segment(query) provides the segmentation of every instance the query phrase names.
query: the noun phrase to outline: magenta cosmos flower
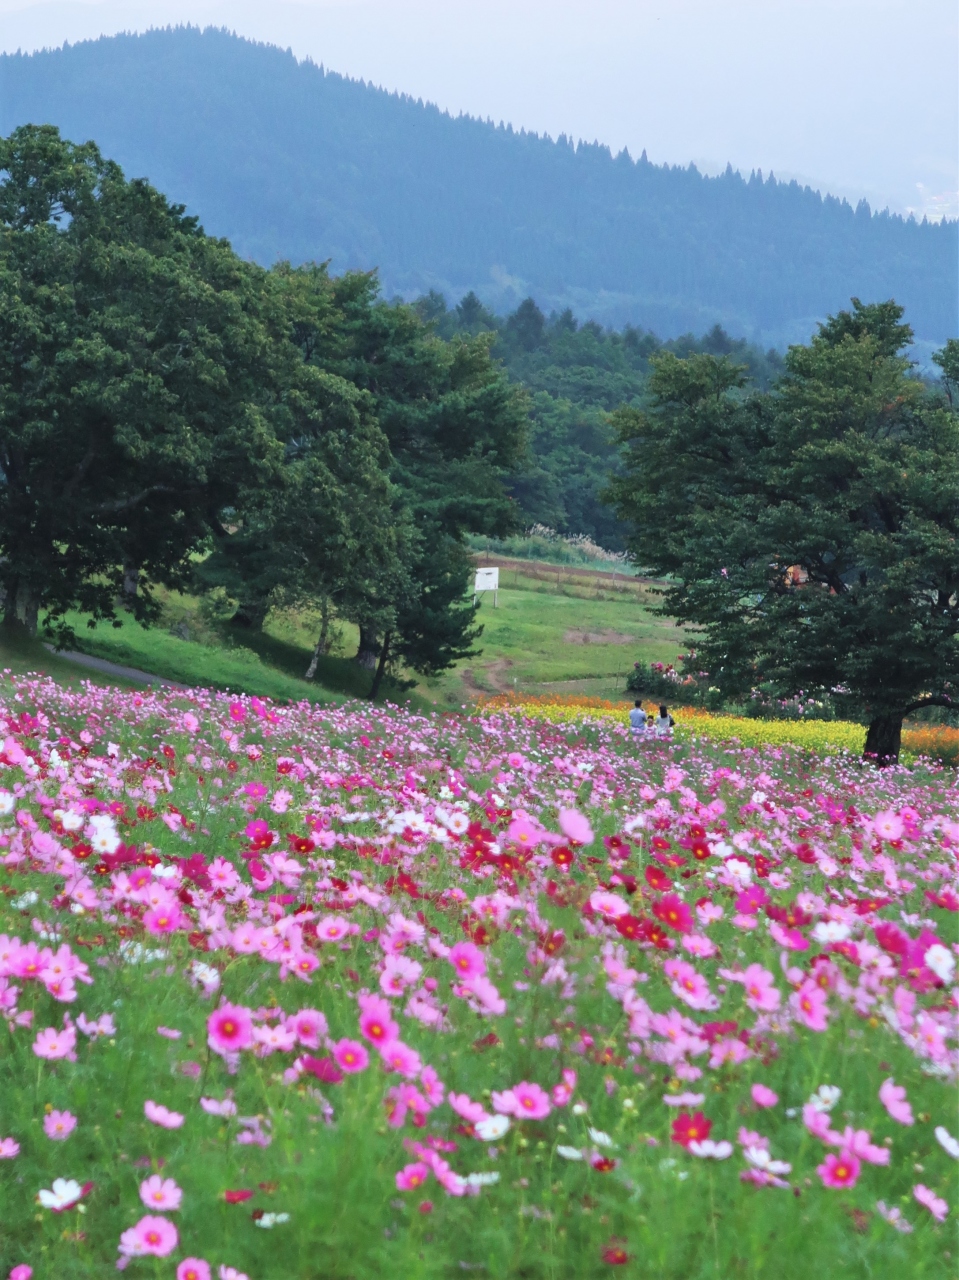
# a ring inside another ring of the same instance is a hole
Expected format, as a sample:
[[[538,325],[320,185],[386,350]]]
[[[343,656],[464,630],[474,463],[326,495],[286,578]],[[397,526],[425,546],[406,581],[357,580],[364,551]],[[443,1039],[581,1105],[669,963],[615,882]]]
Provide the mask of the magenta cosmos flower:
[[[54,1110],[44,1117],[43,1125],[46,1136],[52,1140],[62,1141],[69,1137],[77,1125],[77,1118],[67,1111],[62,1112]]]
[[[396,1173],[395,1180],[397,1189],[401,1191],[415,1190],[424,1184],[430,1173],[429,1165],[420,1161],[408,1164]]]
[[[144,1104],[144,1113],[147,1119],[158,1126],[169,1129],[176,1129],[183,1125],[185,1118],[182,1114],[175,1112],[160,1104],[147,1100]]]
[[[548,1094],[537,1084],[523,1081],[504,1093],[493,1095],[493,1103],[496,1110],[503,1114],[511,1114],[520,1119],[541,1119],[548,1115],[552,1109]]]
[[[141,1200],[146,1207],[161,1212],[167,1212],[174,1211],[180,1208],[182,1197],[182,1191],[172,1178],[163,1179],[158,1175],[153,1175],[140,1184],[139,1192]]]
[[[30,1280],[33,1275],[33,1269],[27,1264],[19,1264],[13,1268],[9,1274],[9,1280]]]
[[[224,1003],[208,1017],[208,1045],[217,1053],[237,1052],[250,1047],[253,1041],[253,1027],[251,1014],[248,1008]]]
[[[834,1189],[852,1188],[856,1184],[861,1168],[860,1160],[848,1150],[843,1150],[837,1155],[830,1153],[822,1164],[816,1168],[826,1188]]]

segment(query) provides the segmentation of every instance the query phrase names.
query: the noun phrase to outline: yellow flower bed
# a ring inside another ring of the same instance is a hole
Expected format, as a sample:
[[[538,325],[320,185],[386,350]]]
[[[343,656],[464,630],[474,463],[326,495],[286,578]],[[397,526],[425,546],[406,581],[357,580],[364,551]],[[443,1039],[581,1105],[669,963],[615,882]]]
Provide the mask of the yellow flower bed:
[[[865,742],[865,727],[859,723],[840,721],[765,720],[711,713],[695,708],[672,708],[676,724],[676,737],[702,736],[718,741],[737,740],[748,747],[768,744],[801,746],[822,754],[839,750],[861,755]],[[556,723],[569,723],[593,719],[612,719],[624,724],[628,722],[629,704],[585,696],[549,696],[505,694],[484,699],[481,704],[483,710],[511,710]],[[903,751],[912,757],[921,755],[955,765],[959,763],[959,730],[938,726],[903,730]]]

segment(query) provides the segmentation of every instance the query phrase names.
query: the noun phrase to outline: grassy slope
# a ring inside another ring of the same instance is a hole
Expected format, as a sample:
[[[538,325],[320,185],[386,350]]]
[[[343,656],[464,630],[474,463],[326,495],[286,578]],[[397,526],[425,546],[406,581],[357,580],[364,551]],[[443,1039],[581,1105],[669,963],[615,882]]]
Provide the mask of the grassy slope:
[[[387,682],[383,698],[416,706],[460,706],[480,693],[512,690],[531,692],[586,692],[608,697],[622,696],[626,675],[635,661],[673,660],[684,643],[675,625],[651,613],[656,601],[646,586],[628,578],[617,579],[531,564],[503,570],[498,609],[488,595],[481,597],[482,653],[434,680],[422,680],[411,693]],[[90,654],[184,683],[248,692],[279,699],[329,701],[366,696],[372,677],[349,659],[356,647],[356,628],[339,625],[334,654],[320,660],[315,682],[303,679],[320,622],[310,612],[275,614],[259,636],[204,621],[196,599],[172,594],[165,598],[163,623],[148,629],[126,620],[122,626],[101,625],[91,629],[79,615],[70,619],[77,636],[77,647]],[[91,675],[23,640],[29,649],[14,670],[48,670],[59,678],[78,680]],[[102,684],[110,677],[93,676]]]

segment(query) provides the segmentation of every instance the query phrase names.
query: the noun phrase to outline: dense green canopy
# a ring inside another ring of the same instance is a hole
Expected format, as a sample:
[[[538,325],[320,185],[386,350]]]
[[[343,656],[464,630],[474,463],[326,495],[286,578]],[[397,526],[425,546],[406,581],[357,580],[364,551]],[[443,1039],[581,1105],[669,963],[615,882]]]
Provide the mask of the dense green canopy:
[[[782,697],[820,692],[847,710],[870,720],[866,751],[882,759],[896,757],[903,715],[924,705],[956,706],[959,685],[959,417],[943,396],[914,378],[904,352],[912,337],[895,302],[864,306],[854,299],[853,308],[828,320],[808,345],[789,348],[784,377],[770,393],[745,394],[743,371],[726,358],[658,356],[650,382],[651,404],[646,411],[623,409],[615,417],[626,454],[624,474],[611,485],[620,514],[632,524],[631,547],[640,563],[673,579],[663,607],[674,617],[702,628],[695,661],[726,694],[742,696],[759,685]],[[952,346],[939,359],[949,365]]]

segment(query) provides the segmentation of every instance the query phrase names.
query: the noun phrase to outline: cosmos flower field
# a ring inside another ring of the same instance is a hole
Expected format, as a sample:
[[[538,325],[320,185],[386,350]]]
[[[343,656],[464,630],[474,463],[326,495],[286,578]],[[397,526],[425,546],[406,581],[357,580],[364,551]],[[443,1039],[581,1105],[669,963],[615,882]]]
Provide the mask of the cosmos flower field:
[[[959,792],[955,771],[924,764],[876,772],[850,756],[692,739],[637,747],[615,721],[553,723],[498,710],[430,718],[367,705],[286,707],[199,691],[135,694],[4,677],[0,689],[0,1213],[0,1275],[20,1280],[112,1275],[188,1280],[366,1280],[373,1277],[715,1277],[947,1277],[955,1274]]]

